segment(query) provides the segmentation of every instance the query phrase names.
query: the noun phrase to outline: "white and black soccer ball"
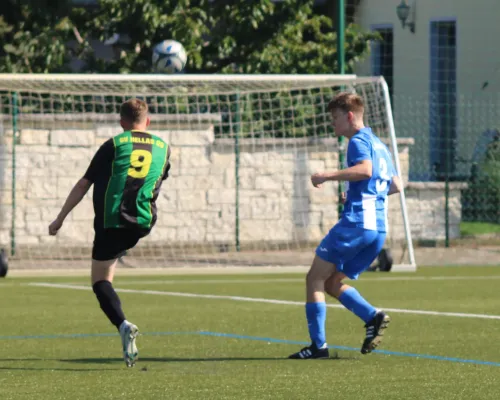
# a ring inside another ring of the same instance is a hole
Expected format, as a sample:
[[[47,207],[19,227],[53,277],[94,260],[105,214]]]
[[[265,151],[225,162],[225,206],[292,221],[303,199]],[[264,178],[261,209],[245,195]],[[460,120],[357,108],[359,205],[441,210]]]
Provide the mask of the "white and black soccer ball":
[[[154,70],[159,73],[166,73],[170,74],[182,72],[186,64],[187,58],[186,52],[182,44],[174,40],[164,40],[156,45],[153,50],[153,54],[152,61]]]

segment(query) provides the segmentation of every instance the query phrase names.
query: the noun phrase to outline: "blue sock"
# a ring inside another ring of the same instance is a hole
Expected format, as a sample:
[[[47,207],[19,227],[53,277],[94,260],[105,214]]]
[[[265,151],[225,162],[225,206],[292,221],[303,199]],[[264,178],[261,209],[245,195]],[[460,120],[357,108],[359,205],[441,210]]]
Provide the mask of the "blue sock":
[[[312,343],[315,343],[318,348],[321,348],[326,342],[325,324],[326,318],[326,304],[327,303],[323,302],[313,303],[306,303],[306,315],[308,323],[308,327],[310,336]]]
[[[376,309],[362,297],[358,291],[354,287],[350,287],[340,295],[338,299],[342,305],[352,312],[360,318],[366,323],[373,319],[376,313]]]

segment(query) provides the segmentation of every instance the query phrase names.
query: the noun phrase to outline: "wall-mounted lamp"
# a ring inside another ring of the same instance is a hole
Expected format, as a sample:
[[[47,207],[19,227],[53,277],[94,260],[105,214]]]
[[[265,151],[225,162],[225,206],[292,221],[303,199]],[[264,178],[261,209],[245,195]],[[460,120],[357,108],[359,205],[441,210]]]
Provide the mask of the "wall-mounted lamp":
[[[402,28],[408,27],[412,33],[415,33],[415,2],[411,8],[406,2],[406,0],[402,0],[400,4],[397,7],[397,15],[399,19],[402,23]],[[411,11],[412,15],[411,21],[407,21],[410,14]]]

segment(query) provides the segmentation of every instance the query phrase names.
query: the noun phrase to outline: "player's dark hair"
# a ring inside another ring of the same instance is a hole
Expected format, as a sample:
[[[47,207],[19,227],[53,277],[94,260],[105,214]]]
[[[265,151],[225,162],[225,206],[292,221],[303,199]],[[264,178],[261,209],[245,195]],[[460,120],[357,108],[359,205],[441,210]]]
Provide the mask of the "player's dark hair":
[[[363,113],[364,111],[364,103],[362,98],[358,95],[354,93],[345,92],[341,92],[334,97],[329,103],[327,108],[329,112],[337,110],[340,110],[344,112]]]
[[[120,108],[120,118],[132,124],[142,123],[146,118],[148,114],[148,106],[144,101],[134,98],[123,103]]]

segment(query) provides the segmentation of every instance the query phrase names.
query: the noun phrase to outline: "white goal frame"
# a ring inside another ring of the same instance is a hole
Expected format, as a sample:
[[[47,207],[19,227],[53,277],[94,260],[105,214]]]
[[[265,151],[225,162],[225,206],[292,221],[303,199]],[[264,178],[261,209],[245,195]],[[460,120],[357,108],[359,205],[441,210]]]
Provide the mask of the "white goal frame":
[[[228,87],[218,93],[234,93],[239,90],[250,90],[257,85],[261,84],[274,90],[291,86],[295,89],[303,89],[313,88],[320,83],[335,86],[340,86],[347,89],[352,85],[366,83],[379,83],[383,93],[383,106],[386,114],[390,142],[394,157],[397,174],[402,176],[392,110],[388,86],[383,77],[359,77],[355,75],[212,75],[195,75],[181,74],[173,75],[151,74],[133,74],[129,75],[111,74],[0,74],[0,92],[18,92],[49,93],[68,89],[73,94],[88,93],[83,89],[93,83],[99,84],[101,89],[100,95],[139,95],[143,93],[151,93],[160,82],[167,87],[175,88],[179,84],[189,91],[196,84],[203,83],[205,88]],[[401,265],[394,265],[391,271],[416,271],[416,263],[404,188],[399,195],[406,239],[409,263]]]

